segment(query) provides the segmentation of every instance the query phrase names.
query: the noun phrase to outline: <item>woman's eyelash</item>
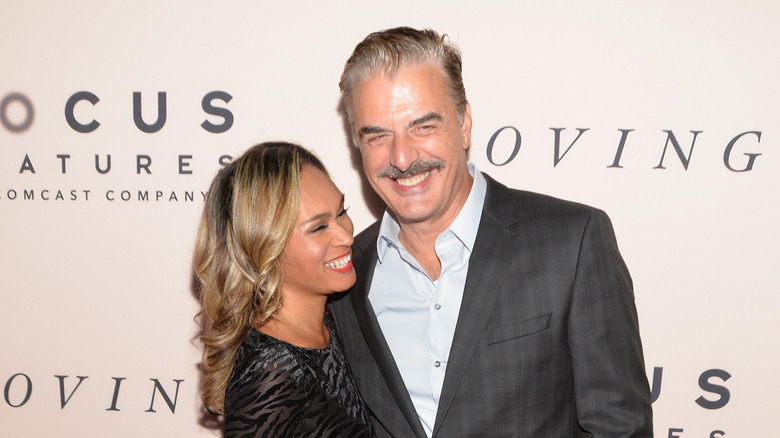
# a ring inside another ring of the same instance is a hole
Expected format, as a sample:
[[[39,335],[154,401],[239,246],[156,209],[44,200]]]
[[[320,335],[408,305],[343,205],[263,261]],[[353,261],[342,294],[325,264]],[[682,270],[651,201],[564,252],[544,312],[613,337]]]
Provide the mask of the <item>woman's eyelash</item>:
[[[310,232],[313,233],[317,232],[324,229],[328,227],[328,223],[321,223],[312,229]],[[341,217],[345,215],[349,209],[349,207],[344,208],[343,206],[342,209],[337,213],[337,217]]]
[[[327,224],[323,224],[325,223],[321,224],[312,229],[311,232],[314,233],[316,232],[324,229],[327,228]]]

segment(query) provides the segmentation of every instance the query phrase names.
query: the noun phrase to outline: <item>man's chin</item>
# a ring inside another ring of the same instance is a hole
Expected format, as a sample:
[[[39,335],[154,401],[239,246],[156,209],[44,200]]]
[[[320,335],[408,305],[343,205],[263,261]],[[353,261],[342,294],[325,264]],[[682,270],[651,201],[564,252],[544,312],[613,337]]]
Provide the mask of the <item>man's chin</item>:
[[[392,206],[388,206],[391,215],[400,225],[410,225],[423,223],[431,219],[432,215],[429,211],[418,208],[410,208],[403,206],[396,208]]]

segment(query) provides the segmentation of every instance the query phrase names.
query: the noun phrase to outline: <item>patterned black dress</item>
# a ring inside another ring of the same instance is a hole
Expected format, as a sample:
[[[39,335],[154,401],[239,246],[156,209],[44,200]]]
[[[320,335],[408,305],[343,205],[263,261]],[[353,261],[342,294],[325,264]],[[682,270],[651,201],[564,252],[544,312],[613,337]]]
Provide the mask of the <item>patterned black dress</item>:
[[[227,387],[225,401],[225,438],[255,438],[260,437],[279,438],[290,437],[343,438],[373,437],[373,432],[368,414],[356,387],[344,355],[340,340],[327,318],[326,326],[330,333],[330,344],[324,349],[313,349],[294,346],[253,329],[248,333],[237,354],[234,369]]]

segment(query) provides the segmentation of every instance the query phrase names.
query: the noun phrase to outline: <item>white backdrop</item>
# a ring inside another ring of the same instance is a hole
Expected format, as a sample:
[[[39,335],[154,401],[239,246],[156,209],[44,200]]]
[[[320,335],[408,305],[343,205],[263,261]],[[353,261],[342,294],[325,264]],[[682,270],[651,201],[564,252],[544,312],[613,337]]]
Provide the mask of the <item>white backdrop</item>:
[[[780,309],[776,277],[780,243],[778,193],[780,122],[780,4],[772,1],[490,1],[298,2],[137,1],[119,6],[107,1],[34,1],[0,3],[0,236],[0,387],[0,435],[7,437],[57,437],[219,436],[201,416],[198,391],[198,354],[193,317],[197,309],[189,263],[204,193],[223,155],[235,155],[260,140],[296,140],[321,155],[345,195],[358,231],[368,225],[381,210],[363,182],[344,127],[337,84],[344,62],[356,44],[371,31],[402,25],[430,27],[450,35],[464,52],[464,77],[475,123],[470,159],[505,184],[599,206],[612,216],[622,252],[633,275],[649,378],[653,381],[656,436],[663,437],[756,437],[773,435],[778,408],[780,341],[773,319]],[[134,121],[134,93],[140,93],[140,126],[166,122],[145,132]],[[158,96],[165,92],[165,118],[158,111]],[[82,132],[93,120],[100,124],[90,132]]]

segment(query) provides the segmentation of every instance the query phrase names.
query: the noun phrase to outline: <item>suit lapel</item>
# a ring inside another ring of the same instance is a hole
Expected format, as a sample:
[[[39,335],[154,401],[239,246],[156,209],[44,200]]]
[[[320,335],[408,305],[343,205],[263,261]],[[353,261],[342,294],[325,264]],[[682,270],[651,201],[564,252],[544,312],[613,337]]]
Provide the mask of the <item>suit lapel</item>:
[[[376,251],[376,234],[372,233],[374,238],[369,240],[372,244],[364,249],[356,256],[357,278],[356,286],[350,294],[352,304],[357,321],[381,375],[373,380],[377,382],[384,381],[387,385],[397,405],[410,427],[417,437],[422,438],[427,437],[425,433],[388,345],[383,335],[377,319],[368,299],[368,291],[370,287],[373,275],[373,271],[378,259]],[[380,422],[383,415],[392,415],[385,412],[377,412],[377,406],[371,406]],[[409,433],[407,429],[402,431],[390,431],[396,436],[403,436]],[[393,421],[382,422],[389,427]],[[389,402],[383,406],[391,406]]]
[[[454,398],[472,355],[483,332],[501,286],[508,273],[507,265],[495,262],[499,260],[510,260],[519,236],[506,229],[512,221],[514,207],[503,194],[506,188],[485,175],[488,182],[488,187],[482,215],[473,251],[470,257],[467,277],[464,289],[463,298],[454,336],[434,427],[435,437]]]

